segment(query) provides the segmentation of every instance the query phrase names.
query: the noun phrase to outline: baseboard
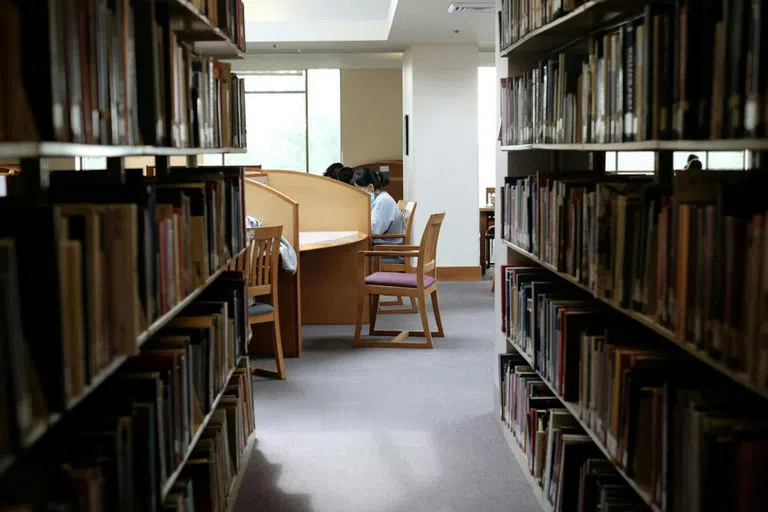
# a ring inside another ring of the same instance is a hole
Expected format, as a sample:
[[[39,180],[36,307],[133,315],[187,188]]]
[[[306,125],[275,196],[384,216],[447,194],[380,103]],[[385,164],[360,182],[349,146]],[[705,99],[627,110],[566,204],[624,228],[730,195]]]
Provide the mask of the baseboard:
[[[480,281],[482,278],[481,266],[467,266],[465,267],[437,267],[437,278],[441,281]]]

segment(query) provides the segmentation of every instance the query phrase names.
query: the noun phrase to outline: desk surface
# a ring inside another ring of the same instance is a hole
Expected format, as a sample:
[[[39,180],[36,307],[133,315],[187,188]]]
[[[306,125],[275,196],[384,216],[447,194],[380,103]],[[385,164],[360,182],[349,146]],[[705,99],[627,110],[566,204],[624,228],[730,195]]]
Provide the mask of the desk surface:
[[[301,252],[309,251],[352,244],[366,239],[367,235],[357,231],[310,231],[299,233],[300,249]]]

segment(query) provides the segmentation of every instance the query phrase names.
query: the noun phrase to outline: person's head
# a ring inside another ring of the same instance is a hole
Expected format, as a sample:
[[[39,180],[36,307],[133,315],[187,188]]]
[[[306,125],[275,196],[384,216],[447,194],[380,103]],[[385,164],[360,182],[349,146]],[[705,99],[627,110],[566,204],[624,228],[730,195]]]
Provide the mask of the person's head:
[[[364,190],[370,193],[377,194],[380,192],[383,187],[389,184],[389,180],[387,176],[379,172],[375,172],[366,167],[359,170],[355,176],[353,184],[359,189]]]
[[[339,170],[335,179],[336,179],[344,183],[351,184],[354,176],[354,170],[348,167],[344,167]]]
[[[702,170],[703,168],[702,162],[701,162],[696,154],[690,154],[687,159],[687,162],[683,170]]]
[[[343,164],[338,162],[330,165],[325,172],[323,176],[335,179],[337,179],[339,171],[344,168]]]

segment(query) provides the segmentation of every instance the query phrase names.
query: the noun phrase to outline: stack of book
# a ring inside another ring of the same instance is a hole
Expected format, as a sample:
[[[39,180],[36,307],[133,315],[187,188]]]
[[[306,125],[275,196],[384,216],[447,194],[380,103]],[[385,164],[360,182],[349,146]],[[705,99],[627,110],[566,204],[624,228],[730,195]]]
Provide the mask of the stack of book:
[[[566,408],[577,422],[650,503],[669,511],[711,510],[754,510],[766,497],[760,476],[766,464],[761,454],[768,452],[768,425],[748,396],[734,395],[730,389],[689,363],[683,362],[670,351],[650,343],[602,303],[549,278],[541,268],[505,266],[504,300],[508,313],[502,313],[507,338],[519,354],[501,356],[505,419],[524,449],[531,446],[530,455],[535,462],[537,454],[533,428],[540,402]],[[712,477],[718,482],[718,489],[711,488]]]
[[[585,178],[579,173],[540,173],[528,178],[507,178],[503,198],[504,236],[513,244],[527,251],[590,290],[594,296],[618,307],[636,311],[670,332],[678,342],[690,344],[749,379],[763,389],[768,389],[768,356],[762,340],[766,330],[762,314],[767,310],[768,273],[765,217],[768,206],[762,193],[766,183],[759,174],[736,172],[682,172],[677,174],[673,188],[655,185],[645,177],[619,177]]]
[[[600,510],[645,511],[648,507],[644,504],[584,431],[571,413],[566,409],[541,378],[525,361],[519,354],[501,354],[500,360],[502,391],[502,420],[511,432],[519,448],[525,455],[527,470],[541,489],[544,496],[556,511],[595,511]]]
[[[650,2],[642,16],[590,38],[587,45],[580,44],[540,63],[520,76],[502,80],[502,143],[510,145],[537,143],[606,143],[666,139],[713,139],[766,136],[767,112],[765,98],[768,87],[760,56],[768,50],[768,29],[762,3],[743,0],[678,0]],[[526,10],[510,17],[513,26],[528,26]]]
[[[70,506],[77,509],[131,511],[189,510],[193,502],[197,510],[221,510],[233,496],[233,479],[243,467],[243,453],[254,429],[251,388],[247,359],[243,357],[247,324],[242,314],[235,322],[230,315],[231,304],[241,309],[245,283],[241,272],[231,272],[220,277],[206,292],[207,296],[191,304],[162,330],[141,347],[141,353],[129,359],[112,378],[94,392],[84,404],[62,422],[39,457],[31,456],[22,462],[24,468],[4,476],[0,506],[24,506],[23,510]],[[42,485],[36,489],[17,484],[17,478],[28,478],[31,473]],[[200,480],[200,467],[209,465],[212,470],[210,481]],[[55,442],[65,435],[68,442]]]
[[[110,145],[145,145],[183,147],[245,147],[244,92],[242,80],[231,72],[231,65],[196,55],[192,46],[183,40],[184,31],[177,32],[166,3],[153,0],[40,0],[28,1],[2,0],[0,4],[0,28],[6,49],[2,72],[5,79],[0,107],[0,141],[52,141]],[[218,19],[222,27],[241,38],[243,18],[241,0],[202,2],[213,12],[224,13]]]
[[[209,19],[212,24],[218,27],[242,50],[246,51],[245,40],[245,27],[244,4],[243,0],[189,0],[193,7],[201,14]]]
[[[146,178],[135,172],[128,172],[127,184],[118,184],[107,172],[58,172],[51,176],[50,202],[34,203],[13,196],[0,201],[3,219],[2,235],[8,281],[7,300],[15,306],[5,310],[15,334],[8,336],[11,357],[20,362],[14,371],[28,374],[41,382],[33,388],[41,393],[41,415],[68,410],[101,375],[137,352],[149,329],[193,293],[197,294],[213,274],[221,273],[226,264],[245,247],[241,168],[208,168],[166,178]],[[245,296],[242,290],[233,299],[221,296],[225,286],[221,281],[204,293],[212,299],[229,301],[220,328],[228,332],[231,321],[239,325],[245,316]],[[233,288],[243,287],[242,277],[230,276]],[[246,333],[237,331],[237,345],[241,347]],[[227,352],[231,362],[243,352],[233,350]],[[40,322],[40,311],[45,311],[46,321]],[[19,416],[29,419],[30,411]]]

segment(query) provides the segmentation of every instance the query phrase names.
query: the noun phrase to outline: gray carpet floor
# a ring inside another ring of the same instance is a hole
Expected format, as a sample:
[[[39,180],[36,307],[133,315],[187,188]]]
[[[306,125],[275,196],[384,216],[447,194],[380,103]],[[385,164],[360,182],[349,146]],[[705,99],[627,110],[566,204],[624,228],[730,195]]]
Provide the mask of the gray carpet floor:
[[[287,381],[253,380],[258,440],[236,502],[235,512],[271,511],[284,512],[360,512],[537,511],[541,510],[503,438],[493,411],[493,371],[497,371],[493,347],[492,317],[493,297],[486,282],[440,284],[440,305],[447,337],[437,340],[435,350],[375,349],[352,349],[353,326],[305,326],[303,358],[287,360]],[[421,330],[417,315],[381,315],[380,325]]]

